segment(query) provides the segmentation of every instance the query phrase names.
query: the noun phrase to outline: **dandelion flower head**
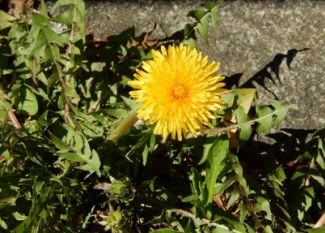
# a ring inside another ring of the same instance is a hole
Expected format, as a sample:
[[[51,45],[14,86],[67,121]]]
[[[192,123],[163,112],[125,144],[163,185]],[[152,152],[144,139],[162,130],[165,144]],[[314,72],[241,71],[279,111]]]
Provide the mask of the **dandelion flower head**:
[[[203,56],[201,52],[182,44],[178,46],[170,46],[166,49],[163,45],[160,50],[152,50],[152,59],[147,61],[142,62],[141,68],[137,69],[134,75],[135,79],[127,83],[136,90],[130,92],[130,94],[140,105],[137,111],[138,118],[155,125],[153,133],[162,136],[164,143],[169,136],[180,141],[189,134],[195,136],[204,129],[205,126],[210,126],[210,121],[215,118],[216,114],[225,103],[221,98],[221,94],[225,92],[223,80],[224,78],[216,73],[221,65],[217,62],[209,62],[207,56]]]

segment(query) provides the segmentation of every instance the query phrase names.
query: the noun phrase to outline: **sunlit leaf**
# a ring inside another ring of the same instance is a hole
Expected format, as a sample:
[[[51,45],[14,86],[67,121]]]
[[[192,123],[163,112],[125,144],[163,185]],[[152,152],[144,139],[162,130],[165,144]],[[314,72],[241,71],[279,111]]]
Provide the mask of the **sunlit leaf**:
[[[38,102],[36,97],[32,91],[27,87],[25,86],[21,86],[18,90],[14,91],[10,96],[10,98],[15,105],[17,110],[22,112],[31,116],[35,115],[38,111]]]
[[[268,130],[272,127],[273,118],[272,111],[273,110],[266,106],[257,106],[256,109],[259,118],[259,124],[257,128],[257,132],[260,133],[266,132]]]
[[[159,229],[151,231],[149,232],[151,233],[180,233],[182,232],[178,231],[172,229],[166,228],[161,228],[163,229]]]
[[[247,115],[245,112],[244,108],[240,106],[240,107],[237,108],[234,113],[234,117],[235,115],[237,119],[237,121],[240,125],[239,139],[243,141],[247,141],[250,137],[252,133],[252,128],[250,124],[242,124],[251,120]]]
[[[10,22],[16,20],[16,18],[12,16],[1,10],[0,11],[0,30],[2,30],[11,26],[13,24]]]
[[[208,167],[206,176],[205,183],[207,187],[208,193],[205,203],[207,204],[211,202],[216,191],[216,179],[217,181],[219,175],[223,169],[224,169],[225,165],[224,161],[228,153],[228,148],[229,144],[228,140],[223,137],[221,138],[217,138],[211,147],[209,151],[207,162],[208,163]]]

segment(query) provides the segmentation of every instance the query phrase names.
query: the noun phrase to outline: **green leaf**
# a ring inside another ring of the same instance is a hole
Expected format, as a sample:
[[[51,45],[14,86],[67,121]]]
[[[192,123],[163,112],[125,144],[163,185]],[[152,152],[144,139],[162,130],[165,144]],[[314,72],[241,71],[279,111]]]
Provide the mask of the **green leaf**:
[[[264,228],[264,232],[267,233],[273,233],[273,231],[271,227],[272,226],[267,226]]]
[[[80,127],[82,128],[84,134],[87,136],[94,138],[98,137],[102,137],[104,132],[102,126],[99,126],[94,123],[88,122],[84,121],[86,122],[80,123]]]
[[[130,107],[131,111],[133,111],[137,109],[139,105],[131,99],[124,96],[121,96],[121,97],[127,106]]]
[[[164,228],[162,228],[160,229],[155,230],[149,232],[151,233],[182,233],[180,231],[172,230],[174,229]]]
[[[98,154],[95,150],[92,150],[90,155],[88,159],[87,158],[87,163],[82,166],[78,167],[81,169],[90,172],[90,174],[95,173],[98,175],[96,176],[101,176],[100,170],[101,163]]]
[[[210,13],[211,18],[211,22],[214,26],[217,23],[219,14],[219,9],[222,5],[222,1],[220,1],[216,4],[212,4],[210,8],[210,6],[207,6],[208,9],[210,9],[211,15]]]
[[[198,21],[200,21],[203,16],[206,15],[207,11],[202,9],[198,9],[196,10],[190,11],[187,16],[189,17],[193,17],[194,18]]]
[[[186,203],[187,202],[191,202],[199,200],[199,196],[197,194],[193,194],[191,195],[190,195],[182,199],[183,200],[181,201]]]
[[[18,87],[18,89],[14,90],[9,96],[12,102],[14,103],[16,110],[29,115],[29,116],[33,116],[34,115],[38,112],[38,102],[36,97],[31,90],[27,87],[23,85]]]
[[[26,219],[27,217],[27,216],[18,212],[14,212],[13,215],[14,218],[18,221],[22,221]]]
[[[257,106],[256,109],[259,119],[259,124],[257,128],[257,132],[260,133],[265,132],[270,129],[272,128],[272,124],[273,118],[272,109],[266,106]]]
[[[12,16],[1,10],[0,11],[0,30],[2,30],[11,26],[12,24],[11,20],[12,21],[16,20],[16,18]]]
[[[59,17],[54,20],[56,20],[60,21],[66,24],[75,24],[79,27],[80,35],[84,36],[85,34],[85,12],[86,12],[85,8],[85,4],[83,0],[58,0],[53,6],[51,9],[52,14],[56,15],[56,12],[60,12],[60,14],[62,15],[61,19],[59,15]],[[60,11],[60,8],[63,9],[64,6],[71,6],[71,8],[66,9],[62,13],[62,10]],[[70,23],[69,21],[70,18]]]
[[[226,208],[229,209],[235,202],[239,200],[240,196],[239,192],[235,190],[231,193],[231,194],[227,203],[227,204]]]
[[[276,115],[275,116],[274,122],[273,126],[277,126],[278,125],[282,122],[286,115],[289,109],[290,108],[294,106],[295,105],[290,105],[290,107],[288,108],[282,108],[284,107],[279,101],[273,100],[271,103],[271,104],[274,108],[276,112],[277,110],[281,109],[281,111],[278,111]]]
[[[307,233],[324,233],[325,231],[325,227],[318,227],[320,228],[310,229],[306,230]]]
[[[255,199],[254,209],[257,211],[262,211],[266,213],[265,218],[266,219],[271,221],[272,219],[272,214],[271,210],[270,203],[266,198],[259,196]]]
[[[248,141],[252,133],[252,128],[250,124],[242,124],[250,121],[250,119],[245,112],[243,107],[240,106],[235,110],[234,115],[235,115],[237,119],[237,123],[239,123],[240,127],[239,139],[243,141]]]
[[[97,152],[93,149],[91,149],[89,144],[86,138],[80,133],[75,131],[71,127],[67,126],[68,130],[67,135],[62,140],[57,137],[53,134],[51,134],[51,139],[54,144],[58,150],[56,153],[58,156],[66,160],[70,161],[74,163],[78,163],[82,164],[76,167],[80,169],[87,171],[91,174],[95,173],[100,177],[100,171],[99,171],[101,163]]]
[[[233,184],[237,181],[237,177],[236,176],[232,176],[228,178],[225,182],[219,183],[217,184],[216,189],[216,193],[222,193]]]
[[[213,3],[212,2],[208,3],[202,4],[200,9],[195,10],[191,11],[188,13],[188,17],[193,17],[196,21],[196,26],[194,23],[194,25],[205,42],[208,44],[208,31],[209,23],[216,24],[218,17],[219,8],[220,8],[222,1],[217,1],[219,2]],[[183,31],[185,32],[186,27]],[[190,37],[194,38],[193,36]]]
[[[205,182],[207,189],[208,193],[207,198],[205,201],[206,204],[211,203],[216,192],[216,181],[219,177],[218,178],[219,175],[225,167],[225,165],[224,161],[226,157],[228,154],[229,142],[226,137],[219,137],[221,138],[217,138],[211,147],[209,151],[208,158],[207,162],[208,164],[207,172]]]
[[[192,38],[187,38],[189,39],[185,39],[183,42],[184,44],[192,48],[197,48],[197,41],[196,40]]]
[[[272,104],[272,108],[273,106],[274,110],[267,106],[256,106],[256,110],[258,117],[259,118],[255,120],[258,121],[257,132],[260,133],[264,132],[279,124],[283,119],[290,108],[294,107],[294,105],[289,105],[285,106],[281,104],[277,101],[273,101]]]
[[[200,21],[200,22],[197,26],[197,28],[200,34],[206,43],[208,44],[208,28],[209,24],[208,15],[205,15]]]
[[[142,162],[143,166],[146,166],[148,158],[149,150],[149,149],[148,145],[145,145],[142,153]]]
[[[199,165],[204,163],[208,158],[209,152],[213,144],[213,142],[211,143],[207,143],[203,145],[203,154],[201,159],[198,164],[199,164]]]
[[[217,224],[216,225],[212,232],[215,233],[242,233],[246,232],[248,233],[252,233],[254,232],[250,227],[239,222],[234,220],[229,219],[224,217],[223,220],[225,220],[229,225],[229,227],[225,225]]]
[[[200,175],[196,169],[195,168],[191,168],[191,173],[190,177],[189,177],[191,181],[192,193],[201,197],[203,192],[202,184],[203,182]]]
[[[48,17],[38,13],[34,12],[32,18],[32,23],[33,27],[43,27],[43,26],[47,27],[49,23],[49,19]]]
[[[325,152],[323,140],[320,138],[317,139],[318,143],[317,148],[318,146],[318,152],[316,157],[316,161],[319,166],[322,170],[325,170]],[[325,141],[325,138],[324,139]]]
[[[239,88],[234,91],[236,96],[238,97],[237,101],[237,105],[242,107],[245,113],[248,113],[251,107],[256,93],[256,89],[254,88]]]
[[[6,222],[0,217],[0,227],[5,230],[9,229],[8,228],[8,226]]]
[[[0,89],[0,125],[5,122],[7,121],[8,116],[8,112],[11,106],[8,100],[8,98],[6,94]]]
[[[311,175],[311,178],[320,184],[321,187],[325,187],[325,179],[321,176],[315,175]]]
[[[40,10],[40,14],[44,16],[47,16],[48,18],[48,12],[47,7],[44,1],[45,0],[41,0]]]
[[[70,5],[75,5],[79,3],[81,3],[82,5],[83,1],[81,0],[58,0],[52,7],[52,9],[51,7],[52,12],[58,10],[59,7]]]
[[[216,226],[212,231],[212,233],[233,233],[237,231],[233,231],[228,228],[229,227],[223,226]]]

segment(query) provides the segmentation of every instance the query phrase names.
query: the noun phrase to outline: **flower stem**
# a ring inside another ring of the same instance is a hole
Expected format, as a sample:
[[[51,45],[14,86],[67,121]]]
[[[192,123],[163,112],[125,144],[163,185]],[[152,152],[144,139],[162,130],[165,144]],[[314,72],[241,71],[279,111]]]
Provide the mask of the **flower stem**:
[[[136,111],[134,111],[130,113],[130,114],[120,121],[119,125],[116,128],[108,137],[108,140],[110,140],[115,143],[125,134],[127,133],[127,132],[134,124],[138,119],[136,113]]]

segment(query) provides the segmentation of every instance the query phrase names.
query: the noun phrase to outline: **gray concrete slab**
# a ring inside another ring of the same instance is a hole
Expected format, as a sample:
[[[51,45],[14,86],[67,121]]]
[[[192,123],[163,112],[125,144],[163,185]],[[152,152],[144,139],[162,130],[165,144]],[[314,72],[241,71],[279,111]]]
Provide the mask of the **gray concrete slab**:
[[[209,46],[200,40],[199,47],[204,53],[208,54],[211,60],[221,61],[221,72],[235,82],[240,75],[239,85],[246,86],[256,86],[258,90],[261,101],[277,98],[283,102],[297,104],[297,109],[291,111],[282,127],[308,129],[325,127],[325,1],[300,0],[268,1],[226,1],[220,12],[220,18],[219,25],[210,28]],[[155,22],[157,27],[151,37],[164,38],[183,28],[190,19],[185,16],[199,5],[201,1],[147,1],[143,0],[133,1],[109,1],[87,1],[87,10],[89,31],[94,33],[98,37],[116,34],[134,25],[138,33],[153,30]],[[265,80],[265,88],[258,84]]]

